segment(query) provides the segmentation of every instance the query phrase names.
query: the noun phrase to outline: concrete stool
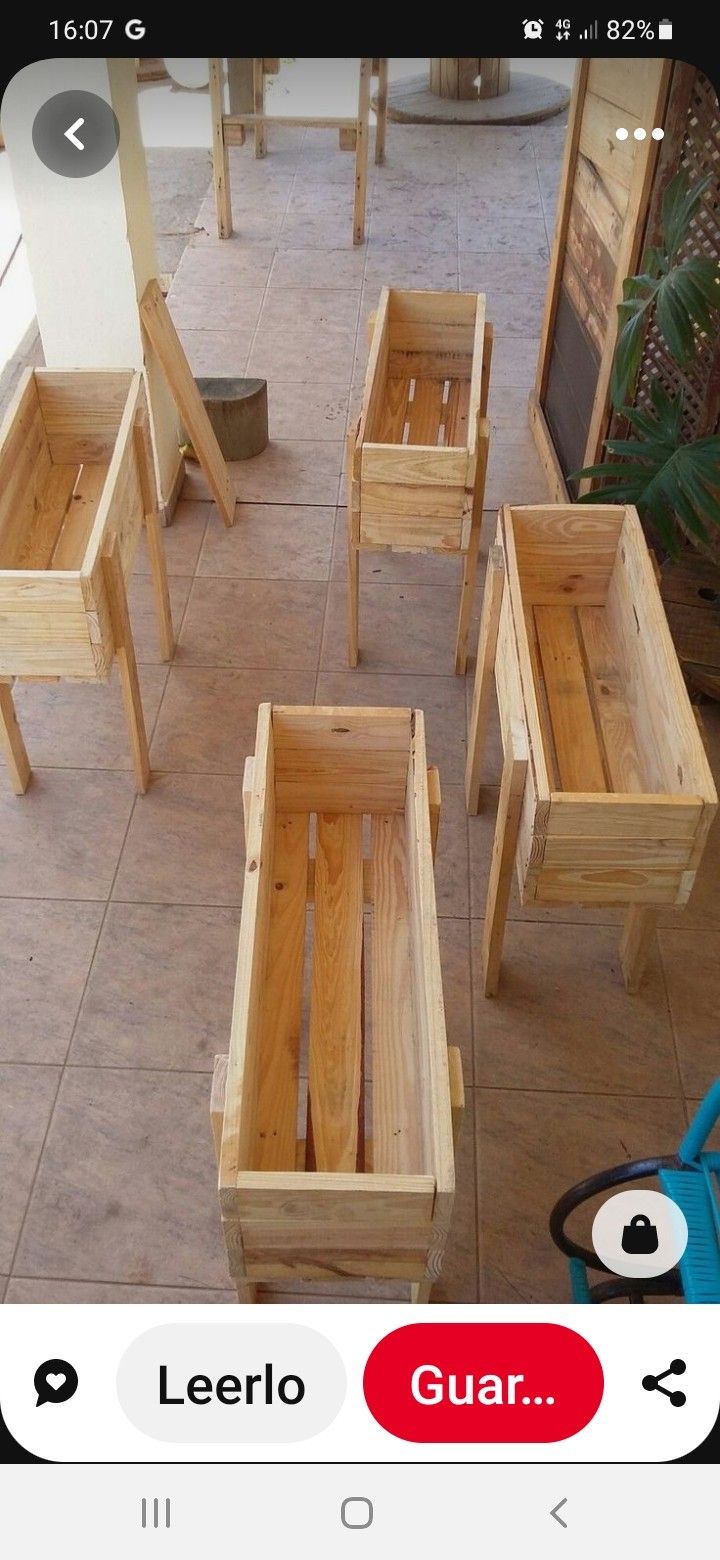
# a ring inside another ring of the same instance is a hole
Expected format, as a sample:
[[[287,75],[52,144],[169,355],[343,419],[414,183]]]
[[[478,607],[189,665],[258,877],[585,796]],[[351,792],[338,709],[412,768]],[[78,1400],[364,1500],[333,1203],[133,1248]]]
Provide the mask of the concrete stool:
[[[261,378],[225,377],[198,377],[196,381],[204,405],[222,453],[226,460],[244,460],[256,455],[266,448],[268,437],[267,381]]]

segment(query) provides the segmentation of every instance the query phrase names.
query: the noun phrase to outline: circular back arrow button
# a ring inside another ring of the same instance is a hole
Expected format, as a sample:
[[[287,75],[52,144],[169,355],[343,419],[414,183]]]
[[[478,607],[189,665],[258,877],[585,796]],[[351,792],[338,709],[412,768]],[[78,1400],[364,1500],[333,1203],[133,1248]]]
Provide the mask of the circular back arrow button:
[[[75,90],[57,94],[46,101],[35,116],[32,128],[32,140],[37,155],[49,170],[63,177],[80,178],[96,174],[115,157],[119,141],[119,125],[110,104],[99,95],[85,91]]]

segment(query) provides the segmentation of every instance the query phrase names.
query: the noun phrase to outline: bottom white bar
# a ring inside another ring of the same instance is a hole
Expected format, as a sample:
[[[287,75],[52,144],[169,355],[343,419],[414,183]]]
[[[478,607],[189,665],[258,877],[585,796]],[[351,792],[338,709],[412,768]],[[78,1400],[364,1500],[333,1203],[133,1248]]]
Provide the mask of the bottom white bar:
[[[560,1465],[497,1467],[282,1466],[230,1467],[28,1467],[0,1470],[3,1548],[9,1555],[72,1554],[75,1560],[127,1560],[127,1555],[183,1559],[210,1553],[281,1555],[312,1555],[314,1560],[386,1560],[401,1555],[430,1560],[454,1550],[470,1555],[500,1554],[507,1560],[552,1560],[561,1555],[582,1555],[584,1560],[607,1560],[608,1555],[652,1554],[659,1560],[676,1560],[678,1553],[704,1553],[716,1525],[717,1469],[710,1467],[586,1467]]]

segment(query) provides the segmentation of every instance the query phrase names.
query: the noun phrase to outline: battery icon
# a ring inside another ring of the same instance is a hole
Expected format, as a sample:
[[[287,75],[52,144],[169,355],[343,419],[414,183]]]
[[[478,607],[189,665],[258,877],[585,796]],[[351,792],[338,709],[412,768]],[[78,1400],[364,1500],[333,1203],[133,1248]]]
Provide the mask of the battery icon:
[[[659,23],[658,32],[658,36],[659,40],[668,40],[672,39],[673,33],[673,27],[672,22],[668,19],[661,19]]]

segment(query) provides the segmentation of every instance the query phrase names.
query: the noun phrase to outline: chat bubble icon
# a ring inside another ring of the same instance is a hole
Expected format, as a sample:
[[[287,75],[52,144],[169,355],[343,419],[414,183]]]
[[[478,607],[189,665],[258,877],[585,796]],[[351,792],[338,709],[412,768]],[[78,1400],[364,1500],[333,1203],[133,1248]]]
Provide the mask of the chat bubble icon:
[[[34,1376],[34,1384],[37,1395],[36,1407],[47,1403],[62,1404],[70,1400],[78,1389],[78,1375],[74,1367],[66,1360],[56,1358],[44,1361],[37,1369]]]

